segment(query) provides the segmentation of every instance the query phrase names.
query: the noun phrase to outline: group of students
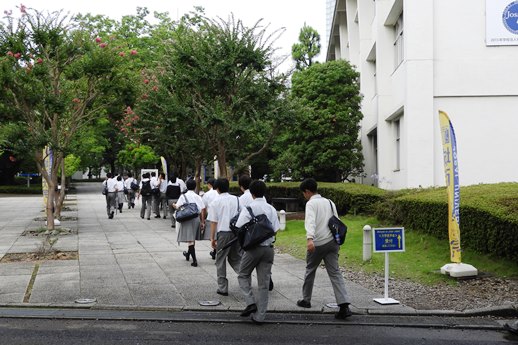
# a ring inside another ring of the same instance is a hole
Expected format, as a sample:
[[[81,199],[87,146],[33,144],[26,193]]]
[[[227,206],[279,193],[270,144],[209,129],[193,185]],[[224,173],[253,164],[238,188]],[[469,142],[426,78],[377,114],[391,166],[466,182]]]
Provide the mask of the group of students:
[[[177,242],[187,244],[188,250],[182,253],[187,262],[192,259],[191,266],[198,267],[195,242],[201,240],[210,240],[213,250],[209,253],[215,261],[217,276],[217,294],[228,297],[227,261],[238,276],[238,282],[247,306],[240,315],[244,317],[250,316],[253,323],[260,324],[264,321],[268,304],[268,292],[273,289],[271,270],[274,261],[273,236],[244,252],[231,229],[231,220],[237,216],[235,227],[241,227],[252,219],[252,215],[266,215],[276,233],[280,227],[277,212],[265,199],[267,188],[262,180],[251,180],[249,176],[241,176],[238,183],[243,194],[238,197],[229,193],[229,181],[225,178],[211,179],[207,181],[208,191],[201,196],[195,192],[196,182],[190,179],[185,182],[173,175],[167,183],[163,173],[155,180],[147,173],[142,176],[137,197],[142,197],[142,207],[140,216],[149,220],[152,206],[155,211],[155,217],[160,217],[158,205],[162,204],[165,219],[169,208],[171,213],[172,227],[177,227]],[[307,244],[306,269],[302,291],[303,298],[296,303],[299,307],[310,308],[312,292],[317,269],[323,260],[340,310],[334,316],[339,319],[344,319],[352,315],[349,308],[350,300],[345,287],[344,279],[339,269],[338,260],[339,245],[335,242],[327,224],[330,217],[337,214],[336,207],[332,201],[324,198],[318,193],[316,180],[309,178],[301,182],[300,189],[306,201],[305,224]],[[198,217],[175,224],[174,211],[189,203],[197,204]],[[251,286],[251,274],[255,268],[257,277],[258,293],[255,297]],[[159,189],[160,194],[152,193],[148,196],[148,185]],[[158,203],[152,203],[154,194]]]
[[[106,206],[108,218],[113,219],[116,211],[122,214],[123,205],[126,200],[128,203],[128,208],[134,208],[135,204],[135,193],[138,188],[136,186],[136,181],[130,172],[125,179],[122,175],[115,176],[111,173],[107,173],[106,179],[103,183],[103,193],[106,198]]]

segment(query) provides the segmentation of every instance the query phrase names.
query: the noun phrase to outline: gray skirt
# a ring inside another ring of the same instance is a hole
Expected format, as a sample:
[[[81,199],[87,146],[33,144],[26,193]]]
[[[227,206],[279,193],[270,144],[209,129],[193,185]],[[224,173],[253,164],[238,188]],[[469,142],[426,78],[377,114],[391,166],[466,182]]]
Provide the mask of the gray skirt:
[[[205,222],[205,228],[202,232],[200,228],[200,232],[198,240],[210,240],[211,230],[211,222],[207,220]]]
[[[191,242],[200,239],[200,220],[198,216],[196,218],[180,223],[177,222],[177,242]]]

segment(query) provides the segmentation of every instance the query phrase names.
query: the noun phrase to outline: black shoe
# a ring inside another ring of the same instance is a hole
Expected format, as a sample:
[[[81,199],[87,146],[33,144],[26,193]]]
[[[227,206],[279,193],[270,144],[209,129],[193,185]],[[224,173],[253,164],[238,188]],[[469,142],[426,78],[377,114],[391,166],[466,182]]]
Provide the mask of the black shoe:
[[[109,216],[109,219],[113,219],[114,215],[114,212],[112,211]]]
[[[163,219],[166,219],[166,216],[163,216]]]
[[[142,219],[144,219],[144,216],[141,216]]]
[[[272,279],[270,277],[269,290],[270,291],[272,291],[274,288],[274,284]]]
[[[250,305],[249,305],[241,312],[240,316],[245,317],[247,317],[256,312],[257,312],[257,307],[255,303]]]
[[[298,300],[297,302],[297,306],[305,308],[311,308],[311,303],[304,300]]]
[[[148,220],[150,220],[149,216],[147,219]]]
[[[347,303],[345,303],[340,305],[340,311],[335,314],[335,318],[338,319],[345,319],[353,315],[350,309],[349,308],[349,304]]]
[[[253,324],[258,325],[263,325],[263,322],[255,320],[252,316],[251,319],[251,320]]]
[[[209,251],[211,252],[209,253],[213,260],[217,259],[216,258],[216,252],[215,250],[211,250],[213,251]]]
[[[161,218],[160,215],[157,215],[153,218]]]
[[[191,262],[191,266],[195,267],[199,266],[198,265],[196,261],[192,263]]]
[[[217,289],[217,294],[224,296],[228,296],[228,292],[222,292],[218,290]]]
[[[188,260],[189,262],[190,253],[185,251],[183,251],[183,255],[185,256],[187,262]]]

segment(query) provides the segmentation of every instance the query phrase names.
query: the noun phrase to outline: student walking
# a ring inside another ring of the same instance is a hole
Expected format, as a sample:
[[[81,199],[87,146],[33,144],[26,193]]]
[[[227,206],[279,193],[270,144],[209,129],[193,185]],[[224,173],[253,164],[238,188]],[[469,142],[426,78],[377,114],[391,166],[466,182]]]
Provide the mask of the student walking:
[[[196,189],[196,183],[194,180],[190,179],[186,182],[187,192],[181,196],[173,206],[176,209],[187,203],[195,203],[197,206],[199,216],[190,220],[179,223],[177,231],[177,239],[178,243],[188,243],[188,252],[184,251],[183,254],[187,261],[192,258],[191,266],[196,267],[198,266],[195,250],[195,240],[200,239],[200,226],[203,219],[203,211],[205,207],[201,197],[193,191]]]
[[[124,183],[121,175],[118,175],[116,179],[117,180],[116,184],[116,188],[117,192],[116,195],[117,203],[117,207],[120,213],[122,213],[122,209],[125,198],[124,189]]]
[[[317,182],[311,178],[303,180],[300,185],[300,189],[307,201],[305,211],[305,225],[307,242],[306,269],[302,291],[303,298],[297,302],[298,307],[311,308],[311,299],[316,271],[322,261],[323,260],[332,285],[336,301],[340,309],[334,316],[338,319],[344,319],[352,315],[352,313],[349,308],[350,300],[346,290],[344,279],[339,269],[338,263],[339,251],[339,246],[334,240],[328,225],[328,221],[333,215],[337,215],[335,204],[331,201],[322,197],[318,192],[317,187]]]
[[[251,316],[253,322],[259,324],[264,321],[268,305],[268,292],[270,283],[271,271],[274,259],[274,251],[273,247],[274,237],[272,236],[261,243],[257,246],[244,252],[242,256],[238,277],[239,286],[244,295],[247,306],[240,315],[244,317]],[[250,190],[252,198],[252,202],[248,205],[255,216],[265,214],[272,225],[275,232],[279,231],[280,225],[275,208],[268,204],[264,198],[267,188],[263,181],[258,180],[250,183]],[[243,207],[236,223],[236,227],[241,227],[252,219],[250,212],[246,207]],[[254,269],[256,270],[258,289],[258,295],[254,296],[251,285],[251,275]]]
[[[135,204],[135,197],[136,191],[133,186],[138,183],[137,182],[135,178],[134,179],[131,172],[130,172],[126,175],[128,176],[126,180],[124,182],[124,186],[127,192],[128,209],[133,208],[134,208]]]
[[[208,187],[208,192],[204,193],[202,199],[205,205],[204,214],[205,223],[202,226],[202,240],[210,240],[211,232],[211,225],[210,227],[211,222],[207,219],[209,210],[209,206],[219,195],[215,188],[215,178],[209,178],[206,183]],[[216,251],[214,249],[209,253],[214,261],[216,256]]]
[[[104,183],[107,188],[106,201],[108,218],[113,219],[116,207],[116,193],[117,191],[116,186],[117,182],[113,177],[112,173],[107,173],[106,178],[107,176],[107,179]]]
[[[228,296],[228,281],[226,277],[226,260],[237,274],[239,272],[239,267],[241,259],[241,249],[237,240],[230,246],[225,249],[221,249],[235,237],[230,228],[230,221],[238,212],[238,198],[228,193],[229,189],[229,181],[225,178],[219,178],[216,182],[216,188],[219,195],[210,205],[210,212],[207,219],[211,222],[211,245],[216,251],[216,264],[218,288],[216,292],[221,295]]]
[[[157,212],[157,218],[160,218],[160,207],[163,211],[163,219],[166,219],[168,214],[168,204],[166,195],[167,185],[168,187],[168,182],[166,179],[165,173],[161,172],[159,176],[157,183],[159,191],[158,203]]]
[[[175,228],[176,224],[176,220],[174,216],[174,211],[175,211],[173,206],[177,201],[182,193],[186,191],[187,189],[186,185],[185,185],[184,181],[177,177],[176,172],[172,172],[169,181],[167,185],[166,192],[167,202],[170,214],[171,220],[171,228]]]
[[[139,192],[137,198],[138,200],[142,195],[142,204],[140,213],[140,217],[143,219],[145,217],[150,220],[152,201],[152,191],[151,186],[150,177],[149,173],[143,173],[139,188]]]
[[[251,192],[249,191],[249,187],[251,183],[251,178],[247,175],[243,175],[239,178],[238,182],[240,189],[243,194],[239,197],[240,203],[241,208],[246,208],[253,200],[253,198]]]

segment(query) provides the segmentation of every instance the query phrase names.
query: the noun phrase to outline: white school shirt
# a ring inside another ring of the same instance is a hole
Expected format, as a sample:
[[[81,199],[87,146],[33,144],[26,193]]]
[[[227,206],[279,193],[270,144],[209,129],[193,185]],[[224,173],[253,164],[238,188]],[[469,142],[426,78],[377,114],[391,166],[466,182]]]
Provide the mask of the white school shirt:
[[[209,207],[210,203],[216,199],[219,195],[217,191],[212,188],[204,194],[202,198],[203,201],[205,205],[207,212],[209,211]]]
[[[336,207],[333,202],[328,199],[324,198],[319,194],[314,194],[306,204],[305,213],[305,220],[304,224],[305,226],[307,239],[312,238],[316,247],[327,243],[333,240],[331,232],[328,226],[328,221],[333,215],[337,216]]]
[[[161,193],[165,193],[166,192],[168,183],[167,180],[163,179],[159,185],[159,189]]]
[[[158,178],[155,176],[150,178],[151,188],[153,189],[158,187]]]
[[[222,193],[209,205],[210,212],[208,216],[207,220],[211,222],[217,222],[217,232],[230,232],[230,220],[237,214],[238,210],[238,197],[232,195],[228,193]]]
[[[139,189],[142,190],[143,183],[147,181],[151,181],[150,180],[149,178],[143,178],[140,183],[139,185]]]
[[[272,224],[274,231],[277,232],[280,227],[280,223],[278,219],[277,212],[275,208],[266,202],[265,198],[263,197],[251,200],[253,201],[248,205],[252,210],[253,214],[256,216],[263,214],[266,215]],[[241,210],[239,217],[236,223],[236,227],[240,227],[249,222],[252,218],[247,208],[243,207]],[[273,236],[268,239],[262,242],[259,246],[270,246],[274,240]]]
[[[117,181],[113,178],[109,178],[106,182],[106,185],[109,193],[116,192],[116,185]]]
[[[120,181],[117,180],[116,183],[116,188],[118,192],[123,192],[124,188],[124,182],[122,180]]]
[[[205,207],[201,197],[193,191],[189,189],[185,194],[181,195],[176,203],[177,207],[181,206],[187,203],[196,203],[198,209],[198,213],[201,213],[202,209],[206,208]]]
[[[251,196],[251,192],[247,189],[239,198],[240,202],[240,206],[241,208],[245,208],[247,206],[254,200],[252,194]]]
[[[167,185],[173,185],[180,186],[180,189],[181,193],[185,193],[187,190],[187,188],[185,182],[181,179],[179,178],[178,177],[174,183],[170,181],[169,181]]]
[[[127,178],[124,182],[124,186],[127,188],[125,189],[131,190],[131,184],[135,179],[132,177]]]

